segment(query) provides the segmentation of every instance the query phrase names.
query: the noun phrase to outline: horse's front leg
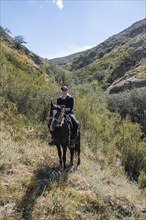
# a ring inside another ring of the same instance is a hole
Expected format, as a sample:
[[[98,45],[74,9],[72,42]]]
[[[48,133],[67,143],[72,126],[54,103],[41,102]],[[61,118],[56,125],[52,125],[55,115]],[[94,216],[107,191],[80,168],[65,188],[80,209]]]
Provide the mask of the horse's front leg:
[[[62,154],[60,145],[55,146],[57,147],[59,159],[60,161],[60,165],[62,168]]]
[[[73,162],[74,154],[74,148],[70,148],[70,166],[73,166]]]
[[[66,156],[67,146],[64,146],[63,149],[63,157],[64,169],[66,169]]]

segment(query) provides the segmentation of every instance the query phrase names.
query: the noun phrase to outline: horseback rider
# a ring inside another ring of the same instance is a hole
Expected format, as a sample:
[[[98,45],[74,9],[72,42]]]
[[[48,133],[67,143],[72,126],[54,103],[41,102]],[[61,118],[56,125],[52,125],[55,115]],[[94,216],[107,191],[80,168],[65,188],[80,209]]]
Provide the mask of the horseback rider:
[[[66,120],[67,120],[70,125],[71,132],[70,143],[70,147],[74,148],[75,147],[75,143],[77,135],[77,131],[79,127],[79,123],[76,118],[74,114],[73,115],[74,99],[71,95],[69,95],[68,91],[68,87],[64,85],[64,86],[61,87],[61,96],[57,98],[57,105],[62,106],[64,106],[64,111]],[[48,143],[51,145],[53,145],[54,144],[54,140],[52,140]]]

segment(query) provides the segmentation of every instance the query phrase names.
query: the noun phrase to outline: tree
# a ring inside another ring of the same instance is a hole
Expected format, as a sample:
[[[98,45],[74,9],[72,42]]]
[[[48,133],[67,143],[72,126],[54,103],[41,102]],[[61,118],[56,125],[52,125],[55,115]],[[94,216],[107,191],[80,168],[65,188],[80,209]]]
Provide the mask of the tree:
[[[5,27],[7,28],[4,29],[5,33],[9,34],[13,34],[12,33],[9,28]]]
[[[19,49],[22,47],[22,44],[27,44],[27,42],[25,42],[24,37],[21,35],[17,35],[19,36],[15,36],[14,41],[15,39],[16,48]]]

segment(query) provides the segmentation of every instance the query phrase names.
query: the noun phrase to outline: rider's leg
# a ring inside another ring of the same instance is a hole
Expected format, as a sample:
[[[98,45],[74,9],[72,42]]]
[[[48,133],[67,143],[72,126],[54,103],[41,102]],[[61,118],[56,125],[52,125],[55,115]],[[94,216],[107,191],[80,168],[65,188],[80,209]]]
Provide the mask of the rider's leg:
[[[79,127],[79,123],[76,118],[74,114],[70,114],[69,116],[70,116],[72,122],[71,137],[71,147],[75,147],[75,143],[77,138],[77,132]]]

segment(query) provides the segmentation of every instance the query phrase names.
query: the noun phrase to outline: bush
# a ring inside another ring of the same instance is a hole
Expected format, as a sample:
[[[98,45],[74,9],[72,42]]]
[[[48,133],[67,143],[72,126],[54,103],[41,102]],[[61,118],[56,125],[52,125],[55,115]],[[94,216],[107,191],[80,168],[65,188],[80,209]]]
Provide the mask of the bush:
[[[137,122],[141,124],[142,126],[143,131],[146,135],[146,88],[142,88],[144,89],[137,89],[127,92],[111,95],[109,95],[108,100],[108,106],[110,110],[111,111],[115,112],[119,112],[121,114],[122,118],[124,118],[128,115],[129,115],[132,122]]]
[[[141,126],[137,123],[131,122],[131,118],[129,117],[122,118],[119,113],[114,113],[110,112],[105,102],[105,98],[102,94],[100,90],[96,91],[88,88],[88,84],[87,86],[78,91],[75,97],[76,102],[75,107],[75,113],[77,118],[81,124],[81,131],[82,137],[85,141],[86,145],[91,146],[92,150],[95,152],[99,150],[103,152],[113,158],[118,154],[120,157],[125,170],[128,175],[133,179],[137,181],[141,171],[144,170],[145,172],[146,162],[146,147],[145,149],[146,143],[142,139],[143,134],[141,130]],[[88,90],[88,95],[86,94]]]
[[[15,39],[15,44],[17,49],[20,49],[24,43],[25,45],[26,43],[23,36],[21,35],[17,35],[19,36],[15,36],[14,41]]]
[[[144,173],[146,173],[146,141],[142,141],[144,142],[138,143],[140,144],[136,143],[133,145],[129,146],[125,149],[123,151],[123,163],[125,170],[131,178],[137,181],[139,179],[141,186],[145,185],[145,180]]]

